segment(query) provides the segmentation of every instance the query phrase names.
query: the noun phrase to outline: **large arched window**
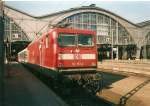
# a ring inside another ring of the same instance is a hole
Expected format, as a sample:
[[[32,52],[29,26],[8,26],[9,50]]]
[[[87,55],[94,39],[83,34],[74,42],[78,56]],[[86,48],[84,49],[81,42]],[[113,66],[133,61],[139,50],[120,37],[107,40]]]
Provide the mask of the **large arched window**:
[[[111,44],[113,40],[113,44],[120,45],[125,45],[132,44],[134,43],[132,38],[125,28],[123,26],[113,19],[103,14],[92,12],[85,12],[77,14],[68,17],[63,20],[59,24],[67,23],[66,22],[70,24],[68,27],[83,29],[88,29],[96,31],[97,37],[97,43],[100,44]]]
[[[5,37],[4,35],[5,39],[4,37],[5,41],[7,39],[12,42],[15,41],[28,41],[29,39],[24,31],[13,21],[8,17],[6,16],[3,18],[5,19],[4,24]]]

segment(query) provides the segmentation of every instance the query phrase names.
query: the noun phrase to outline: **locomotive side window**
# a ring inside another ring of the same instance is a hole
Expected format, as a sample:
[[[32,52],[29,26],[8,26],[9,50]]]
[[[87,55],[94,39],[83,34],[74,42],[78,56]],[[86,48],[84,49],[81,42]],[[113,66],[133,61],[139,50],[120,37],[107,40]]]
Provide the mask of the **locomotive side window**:
[[[71,34],[60,34],[58,38],[58,42],[59,46],[75,46],[76,44],[76,39],[75,35]]]
[[[78,46],[93,46],[93,40],[91,35],[84,35],[80,34],[79,36],[78,34]]]

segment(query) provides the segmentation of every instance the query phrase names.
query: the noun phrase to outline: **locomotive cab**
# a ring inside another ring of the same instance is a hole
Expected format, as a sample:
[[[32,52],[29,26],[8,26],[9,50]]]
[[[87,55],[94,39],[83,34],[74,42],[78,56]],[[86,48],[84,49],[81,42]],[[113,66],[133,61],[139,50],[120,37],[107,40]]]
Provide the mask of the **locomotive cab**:
[[[81,73],[94,72],[96,71],[97,63],[97,52],[95,40],[95,35],[93,31],[86,31],[82,32],[82,30],[74,31],[76,30],[72,31],[70,32],[72,33],[64,32],[60,32],[59,31],[57,40],[58,48],[58,54],[57,67],[60,72],[69,72],[73,73],[73,72],[77,73],[77,72]]]

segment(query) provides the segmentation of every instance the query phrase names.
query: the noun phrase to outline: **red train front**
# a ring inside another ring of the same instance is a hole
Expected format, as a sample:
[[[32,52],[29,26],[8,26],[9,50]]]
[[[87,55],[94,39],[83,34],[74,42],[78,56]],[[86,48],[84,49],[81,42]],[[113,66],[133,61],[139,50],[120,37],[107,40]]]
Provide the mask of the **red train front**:
[[[36,64],[46,68],[48,68],[56,71],[63,72],[67,71],[68,72],[72,71],[71,72],[75,71],[76,72],[80,72],[95,71],[97,66],[97,52],[96,45],[95,34],[93,31],[85,30],[71,29],[61,28],[58,28],[51,30],[47,33],[43,34],[40,38],[31,43],[28,47],[28,62],[32,64]]]
[[[91,31],[84,30],[66,29],[58,29],[57,32],[57,41],[56,43],[57,47],[57,51],[56,66],[59,71],[64,72],[82,72],[95,71],[97,66],[97,53],[95,37],[95,33]]]

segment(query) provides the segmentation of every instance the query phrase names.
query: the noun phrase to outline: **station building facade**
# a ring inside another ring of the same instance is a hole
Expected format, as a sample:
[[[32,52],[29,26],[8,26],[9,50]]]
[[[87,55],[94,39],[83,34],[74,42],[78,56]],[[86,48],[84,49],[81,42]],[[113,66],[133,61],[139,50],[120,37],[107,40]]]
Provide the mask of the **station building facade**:
[[[31,41],[37,38],[43,33],[49,30],[50,28],[60,26],[72,28],[85,29],[87,29],[95,31],[96,33],[97,44],[99,57],[101,57],[104,59],[133,59],[137,58],[150,59],[150,21],[143,22],[141,23],[135,24],[111,12],[95,6],[96,5],[85,6],[73,8],[66,10],[43,16],[37,17],[33,16],[21,11],[5,5],[5,16],[6,20],[5,29],[5,37],[10,39],[9,35],[19,38],[14,40],[31,40]]]

